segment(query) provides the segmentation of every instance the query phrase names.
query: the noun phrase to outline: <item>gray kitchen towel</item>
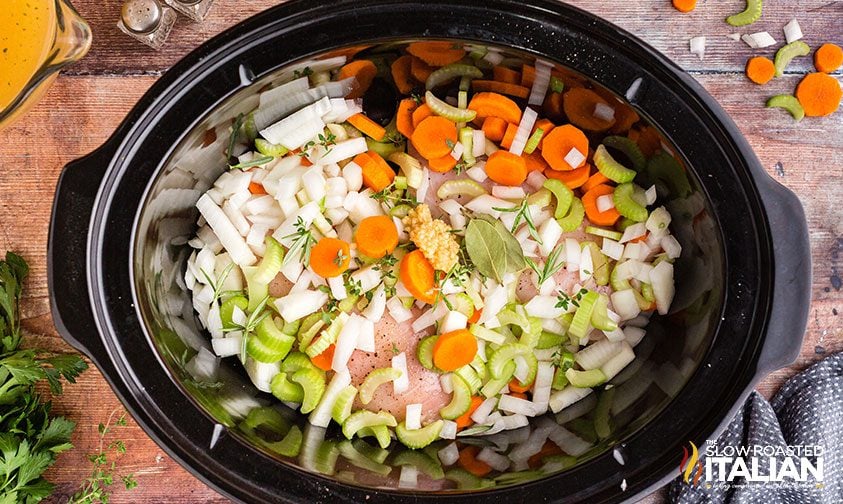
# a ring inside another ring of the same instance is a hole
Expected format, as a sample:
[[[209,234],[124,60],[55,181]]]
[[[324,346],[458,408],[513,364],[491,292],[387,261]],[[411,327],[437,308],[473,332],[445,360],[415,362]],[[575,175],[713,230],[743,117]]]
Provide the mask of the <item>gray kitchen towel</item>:
[[[843,394],[843,353],[838,353],[819,362],[787,381],[769,403],[757,392],[753,392],[731,422],[728,428],[715,442],[699,448],[699,469],[702,476],[694,482],[696,474],[693,470],[688,481],[682,475],[669,485],[669,498],[671,502],[686,504],[708,503],[817,504],[843,504]],[[758,454],[756,475],[770,475],[771,465],[775,474],[781,473],[787,464],[788,453],[799,478],[781,477],[781,481],[765,482],[750,473],[749,477],[738,476],[730,482],[728,474],[739,457],[751,468],[753,453]],[[816,471],[822,463],[821,481],[806,469],[807,478],[802,477],[803,461],[799,455],[810,455],[807,460]],[[728,461],[716,464],[716,456]],[[720,481],[720,472],[725,473],[725,481]],[[705,471],[709,466],[713,467],[710,475]],[[816,451],[815,446],[821,447],[821,453]],[[719,470],[724,464],[727,470]],[[791,446],[791,452],[784,451]]]

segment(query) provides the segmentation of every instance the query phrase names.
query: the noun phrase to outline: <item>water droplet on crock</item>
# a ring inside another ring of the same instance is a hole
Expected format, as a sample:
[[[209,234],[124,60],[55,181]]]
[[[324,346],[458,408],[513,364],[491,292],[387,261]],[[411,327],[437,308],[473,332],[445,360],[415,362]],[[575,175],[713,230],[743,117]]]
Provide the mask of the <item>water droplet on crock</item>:
[[[626,99],[631,103],[633,103],[637,100],[640,89],[643,82],[643,78],[638,77],[631,83],[627,90],[625,94]]]
[[[623,466],[626,462],[623,453],[619,447],[615,447],[613,450],[613,456],[616,461],[621,465]]]
[[[251,84],[255,79],[255,75],[253,71],[249,68],[240,63],[238,68],[239,78],[240,78],[241,86],[247,86]]]
[[[160,4],[157,0],[128,0],[122,5],[121,15],[123,23],[128,29],[137,33],[148,33],[154,31],[158,26],[162,17],[162,8]]]
[[[221,437],[221,436],[224,431],[224,426],[220,423],[215,424],[210,443],[209,449],[213,449]]]

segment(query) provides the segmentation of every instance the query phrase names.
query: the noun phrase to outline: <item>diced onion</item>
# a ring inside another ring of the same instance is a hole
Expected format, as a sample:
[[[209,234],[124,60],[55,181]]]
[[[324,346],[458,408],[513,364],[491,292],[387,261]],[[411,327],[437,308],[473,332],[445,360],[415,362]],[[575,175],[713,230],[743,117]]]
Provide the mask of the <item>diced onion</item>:
[[[640,309],[632,289],[624,289],[626,290],[617,291],[611,294],[611,299],[614,310],[623,320],[627,320],[635,318],[640,313]]]
[[[565,157],[564,161],[574,168],[580,167],[586,159],[586,156],[576,148],[572,148]]]
[[[443,425],[440,431],[440,438],[445,439],[455,439],[456,437],[458,427],[455,421],[447,420],[443,420]]]
[[[485,422],[492,411],[498,403],[498,397],[489,397],[472,413],[471,418],[475,423],[481,424]]]
[[[374,353],[376,350],[374,332],[374,323],[370,320],[366,319],[360,321],[359,334],[357,335],[356,348],[367,353]]]
[[[462,156],[465,150],[464,146],[461,142],[457,142],[452,150],[450,154],[452,158],[456,159],[454,160],[459,160]]]
[[[662,261],[650,271],[650,282],[653,288],[653,292],[658,311],[662,315],[666,315],[675,294],[675,289],[673,277],[673,265],[666,261]]]
[[[788,23],[784,26],[784,32],[787,44],[803,38],[803,33],[797,19],[794,18]]]
[[[393,368],[401,371],[402,373],[400,377],[393,381],[393,390],[395,394],[402,394],[409,389],[409,375],[407,367],[407,360],[405,352],[402,352],[397,355],[393,356],[391,362]]]
[[[623,330],[625,337],[626,342],[631,346],[634,347],[639,344],[647,332],[643,328],[627,325]]]
[[[240,266],[250,266],[257,262],[257,258],[252,252],[241,235],[220,207],[205,193],[197,202],[196,206],[199,211],[231,257],[233,262]]]
[[[385,286],[381,283],[377,288],[374,293],[371,300],[362,313],[366,318],[373,322],[379,322],[384,313],[386,305],[386,297]]]
[[[693,54],[698,55],[700,59],[703,59],[705,53],[706,41],[706,37],[702,36],[698,36],[690,39],[690,52]]]
[[[319,160],[321,164],[325,164],[336,163],[353,157],[368,150],[368,147],[364,137],[360,137],[344,141],[331,146],[330,151]]]
[[[532,131],[538,116],[537,112],[533,109],[529,107],[526,107],[522,115],[522,117],[513,139],[509,150],[513,154],[519,156],[523,153]]]
[[[229,336],[220,338],[213,338],[211,341],[212,347],[216,355],[220,357],[227,357],[240,354],[242,343],[242,337],[230,335]]]
[[[458,311],[448,311],[442,319],[440,323],[439,330],[440,333],[446,333],[461,329],[465,329],[467,325],[468,317],[464,314]]]
[[[328,299],[328,295],[322,291],[314,290],[307,290],[299,292],[291,293],[274,301],[274,303],[279,313],[284,320],[288,322],[293,322],[314,313],[327,303]]]
[[[611,194],[608,194],[597,197],[596,201],[596,205],[599,212],[604,212],[614,208],[615,207],[613,197]]]
[[[498,404],[499,410],[517,414],[519,414],[530,417],[537,416],[533,405],[531,401],[508,395],[502,395]]]
[[[550,295],[544,296],[540,295],[532,297],[528,303],[524,307],[527,315],[545,319],[555,319],[561,316],[565,313],[565,310],[560,307],[556,307],[558,300],[556,296]]]
[[[405,419],[405,425],[408,430],[416,430],[421,428],[421,424],[422,404],[418,403],[414,403],[412,404],[407,404],[406,408]]]
[[[565,389],[552,393],[550,398],[549,405],[552,412],[556,413],[586,397],[594,391],[590,388],[578,388],[571,386],[565,387]]]
[[[609,122],[614,120],[615,116],[615,109],[608,105],[601,102],[598,102],[595,106],[593,113],[593,116],[598,119]]]
[[[411,319],[413,316],[412,311],[406,308],[398,297],[396,296],[387,301],[387,308],[390,314],[395,321],[400,324],[401,323]]]
[[[327,427],[331,421],[333,408],[339,395],[345,387],[351,384],[351,378],[348,371],[340,371],[335,373],[318,404],[308,418],[309,423],[318,427]]]
[[[741,37],[744,42],[748,44],[752,48],[765,48],[776,44],[776,41],[768,32],[764,31],[751,34],[746,34]]]
[[[479,183],[483,183],[488,177],[483,166],[479,166],[475,165],[475,166],[471,168],[466,171],[466,175],[473,180]]]
[[[480,129],[477,129],[473,131],[472,155],[476,158],[485,155],[486,139],[484,132]]]
[[[356,314],[352,314],[346,322],[338,336],[332,361],[332,370],[339,371],[347,370],[347,364],[350,357],[358,343],[358,336],[361,331],[363,323],[366,319]]]
[[[680,257],[682,248],[679,243],[673,235],[667,235],[662,237],[660,241],[660,245],[670,259],[675,259]]]
[[[614,260],[619,260],[623,255],[625,247],[621,244],[613,240],[603,237],[603,244],[601,250],[606,256]]]
[[[418,485],[418,468],[412,465],[403,465],[401,469],[399,477],[398,486],[400,488],[416,488]]]
[[[453,393],[453,375],[450,373],[446,373],[448,374],[441,375],[439,379],[441,388],[444,393],[449,394]]]
[[[532,88],[528,100],[528,105],[541,106],[544,102],[551,77],[551,73],[552,65],[546,62],[540,60],[536,60],[535,65],[535,74]]]
[[[581,250],[579,243],[574,238],[566,238],[565,243],[566,265],[566,269],[571,272],[580,270],[579,269]]]
[[[635,356],[634,352],[629,344],[625,342],[620,343],[618,352],[614,356],[601,366],[601,370],[608,380],[613,378],[630,363],[634,360]]]
[[[657,191],[655,185],[651,185],[645,192],[646,205],[649,206],[654,204],[657,198]]]

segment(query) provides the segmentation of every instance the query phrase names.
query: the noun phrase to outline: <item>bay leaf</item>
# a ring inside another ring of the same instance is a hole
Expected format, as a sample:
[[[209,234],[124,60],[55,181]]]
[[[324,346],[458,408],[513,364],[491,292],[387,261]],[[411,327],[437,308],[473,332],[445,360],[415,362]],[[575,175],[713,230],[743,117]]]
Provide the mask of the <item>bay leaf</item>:
[[[466,229],[465,240],[466,250],[472,262],[479,272],[486,276],[494,279],[501,283],[505,274],[518,272],[525,268],[526,264],[521,247],[517,240],[500,221],[475,218],[470,221]]]

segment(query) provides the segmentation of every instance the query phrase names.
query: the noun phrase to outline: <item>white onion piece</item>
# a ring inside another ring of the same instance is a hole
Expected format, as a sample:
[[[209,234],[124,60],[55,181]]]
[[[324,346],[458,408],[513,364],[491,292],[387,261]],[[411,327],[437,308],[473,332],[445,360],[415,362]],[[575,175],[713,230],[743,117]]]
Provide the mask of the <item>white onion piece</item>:
[[[469,318],[464,314],[458,311],[448,311],[441,320],[439,328],[439,332],[443,334],[461,329],[465,329]]]
[[[604,340],[600,340],[584,348],[575,354],[575,361],[585,370],[589,370],[599,368],[602,366],[621,351],[621,343]]]
[[[359,269],[351,274],[351,278],[355,283],[359,283],[361,293],[367,292],[378,286],[381,282],[381,273],[371,265]]]
[[[493,208],[512,208],[516,206],[515,203],[500,199],[490,195],[482,195],[473,199],[464,205],[469,210],[475,213],[480,213],[489,215],[495,218],[501,218],[501,212]]]
[[[479,166],[475,165],[475,166],[471,168],[466,171],[466,175],[473,180],[479,183],[482,183],[487,180],[488,177],[485,171],[484,166]]]
[[[337,372],[347,370],[347,364],[350,357],[357,345],[359,334],[362,330],[363,322],[367,320],[356,314],[352,314],[345,323],[337,338],[334,355],[332,362],[332,370]]]
[[[751,34],[746,34],[742,36],[742,40],[748,44],[752,48],[764,48],[772,46],[776,44],[776,41],[768,32],[764,31]]]
[[[564,452],[572,456],[576,457],[585,453],[592,447],[592,444],[580,438],[573,433],[560,426],[549,433],[549,439],[559,446]],[[585,390],[591,393],[591,389],[576,389],[579,390]],[[569,387],[560,392],[573,388]]]
[[[473,131],[472,155],[476,158],[485,155],[486,138],[484,133],[481,129],[477,129]]]
[[[403,465],[399,475],[398,488],[417,488],[418,484],[418,468],[414,466],[410,465]]]
[[[437,303],[435,307],[432,307],[415,319],[412,324],[412,328],[414,332],[419,332],[434,325],[448,311],[446,305],[443,303]]]
[[[327,280],[328,285],[331,290],[331,295],[334,299],[338,300],[342,300],[348,297],[343,278],[340,276],[329,278]]]
[[[324,130],[325,126],[322,116],[331,110],[330,98],[324,97],[315,103],[307,106],[294,113],[287,116],[276,123],[260,131],[261,136],[273,144],[279,144],[291,150],[297,149],[316,136]]]
[[[653,205],[657,198],[657,191],[655,185],[653,185],[645,191],[646,205],[647,206]]]
[[[464,146],[461,142],[457,142],[452,150],[450,154],[453,159],[458,160],[463,156],[464,150]]]
[[[401,323],[411,319],[413,316],[412,311],[404,307],[400,299],[396,296],[387,301],[387,308],[390,314],[395,321],[400,324]]]
[[[544,183],[548,178],[540,171],[531,171],[528,175],[525,182],[528,187],[534,191],[537,191],[542,188]]]
[[[539,362],[536,376],[534,384],[533,395],[532,400],[534,404],[534,411],[539,415],[545,413],[548,407],[555,367],[551,362]]]
[[[601,366],[601,370],[608,380],[613,378],[622,370],[635,359],[635,354],[630,345],[625,341],[620,344],[619,352]]]
[[[596,200],[596,205],[599,212],[604,212],[611,209],[615,208],[613,197],[610,193],[605,195],[599,196]]]
[[[520,428],[529,425],[529,420],[526,415],[515,414],[504,417],[500,420],[498,422],[502,430],[511,430]],[[487,431],[484,435],[488,435],[492,431]]]
[[[508,302],[508,294],[507,289],[503,286],[499,285],[487,294],[484,301],[485,305],[478,322],[480,324],[486,323],[487,327],[489,327],[487,322],[490,322],[494,317],[496,320],[496,314],[499,313]]]
[[[230,255],[233,262],[239,266],[250,266],[257,262],[257,258],[252,252],[241,235],[220,207],[206,194],[199,198],[196,204],[197,208],[226,250]]]
[[[631,346],[634,347],[640,343],[643,339],[646,333],[646,332],[643,328],[627,325],[623,330],[625,337],[626,342]]]
[[[592,256],[589,249],[582,251],[580,257],[579,274],[579,278],[580,282],[585,282],[592,277],[594,269],[593,261]]]
[[[632,225],[631,225],[625,229],[619,243],[625,243],[640,237],[644,235],[648,231],[644,223],[637,223]]]
[[[353,157],[361,153],[367,152],[368,148],[365,138],[360,137],[340,142],[335,145],[331,146],[330,151],[322,157],[319,161],[322,164],[336,163]]]
[[[550,398],[549,405],[552,412],[556,413],[584,398],[593,392],[593,389],[589,388],[578,388],[571,386],[565,387],[565,389],[552,393]]]
[[[455,439],[457,432],[457,426],[456,422],[449,420],[443,420],[442,428],[439,435],[441,439]]]
[[[803,33],[797,19],[793,18],[790,22],[785,25],[783,29],[787,44],[803,38]]]
[[[425,201],[428,191],[430,187],[430,181],[429,170],[426,168],[422,168],[422,172],[421,181],[416,191],[416,200],[421,202]]]
[[[476,457],[477,460],[485,463],[494,470],[501,471],[505,471],[510,466],[511,462],[509,458],[496,452],[487,446],[479,452]]]
[[[571,272],[580,270],[579,269],[581,250],[579,243],[574,238],[566,238],[565,243],[566,265],[566,269]]]
[[[603,237],[603,244],[601,250],[603,254],[610,258],[614,260],[620,260],[624,253],[625,247],[619,243],[613,240]]]
[[[662,237],[660,241],[660,245],[670,259],[675,259],[681,256],[682,247],[673,235],[667,235]]]
[[[362,315],[373,322],[379,322],[384,313],[386,305],[386,296],[385,287],[382,282],[375,291],[370,302],[362,312]]]
[[[506,186],[495,185],[492,189],[492,195],[497,198],[506,199],[516,199],[516,200],[525,198],[526,194],[523,188],[519,186],[512,187]]]
[[[471,418],[475,423],[481,424],[485,422],[492,411],[498,403],[498,397],[489,397],[472,413]]]
[[[603,121],[610,122],[615,119],[615,109],[608,105],[601,102],[598,102],[595,106],[593,113],[594,117]]]
[[[693,54],[698,55],[701,60],[703,59],[705,53],[706,41],[706,37],[702,36],[698,36],[690,39],[690,52]]]
[[[230,336],[219,338],[213,338],[211,341],[212,347],[216,355],[220,357],[227,357],[237,355],[240,353],[242,342],[242,336],[228,335]]]
[[[670,222],[671,224],[671,215],[663,206],[655,209],[651,212],[645,224],[646,229],[658,237],[663,236],[668,233]]]
[[[555,319],[562,316],[565,312],[561,307],[557,308],[558,298],[553,295],[539,295],[533,297],[524,307],[527,315],[545,319]]]
[[[440,376],[439,380],[440,382],[440,386],[443,392],[450,395],[453,391],[453,376],[451,373],[447,373]]]
[[[498,404],[498,408],[502,411],[523,415],[528,417],[532,417],[536,416],[536,412],[533,403],[530,401],[509,395],[502,395]]]
[[[535,75],[533,85],[528,100],[528,105],[541,106],[544,102],[550,82],[552,65],[546,62],[540,60],[536,60],[535,65]]]
[[[244,366],[250,379],[257,389],[263,392],[271,392],[270,382],[273,377],[280,372],[280,362],[270,363],[264,363],[256,361],[248,357]]]
[[[551,218],[546,220],[538,227],[538,234],[541,240],[539,247],[541,254],[545,257],[549,256],[556,247],[564,231],[555,219]]]
[[[574,168],[578,168],[583,164],[587,157],[576,148],[572,148],[565,157],[564,161]]]
[[[277,299],[274,303],[281,317],[287,322],[291,322],[307,316],[317,311],[328,302],[328,295],[324,292],[313,290],[306,290],[299,292],[291,293],[286,296]]]
[[[673,265],[666,261],[662,261],[651,271],[649,276],[653,291],[658,312],[663,315],[667,314],[675,293],[675,289],[673,277]]]
[[[408,430],[416,430],[421,428],[421,424],[422,404],[418,403],[411,404],[407,404],[405,411],[405,425]]]
[[[626,289],[624,290],[617,291],[611,294],[611,301],[615,312],[620,316],[622,320],[629,320],[635,318],[640,313],[640,309],[632,289]]]
[[[522,117],[511,144],[510,153],[520,156],[523,152],[527,142],[528,141],[538,116],[537,112],[533,109],[529,107],[526,107],[522,115]]]

